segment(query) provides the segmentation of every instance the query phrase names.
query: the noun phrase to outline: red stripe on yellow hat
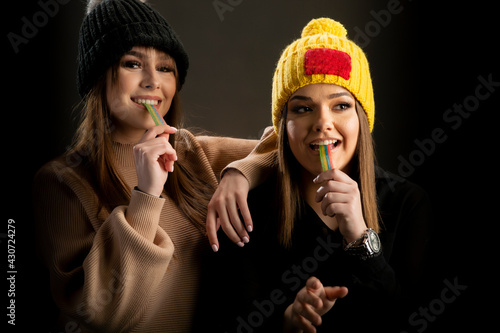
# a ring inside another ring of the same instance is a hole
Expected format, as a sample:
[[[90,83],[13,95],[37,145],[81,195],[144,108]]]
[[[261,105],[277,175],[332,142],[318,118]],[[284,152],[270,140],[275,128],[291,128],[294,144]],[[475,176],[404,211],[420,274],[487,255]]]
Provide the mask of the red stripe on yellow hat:
[[[304,56],[304,67],[306,75],[321,74],[327,74],[340,76],[346,80],[349,80],[351,71],[351,58],[348,53],[333,49],[325,48],[318,48],[307,50]]]

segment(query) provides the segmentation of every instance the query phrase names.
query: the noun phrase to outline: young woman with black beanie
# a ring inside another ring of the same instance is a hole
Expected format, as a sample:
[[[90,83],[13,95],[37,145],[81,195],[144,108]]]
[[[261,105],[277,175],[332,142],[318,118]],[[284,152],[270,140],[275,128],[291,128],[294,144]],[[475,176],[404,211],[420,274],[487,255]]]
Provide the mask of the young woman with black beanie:
[[[52,296],[59,310],[58,328],[97,332],[185,332],[190,330],[199,289],[200,263],[205,253],[210,250],[205,237],[205,221],[208,202],[218,185],[222,169],[230,162],[247,156],[256,145],[257,141],[194,135],[181,127],[179,92],[185,80],[189,64],[188,57],[180,40],[164,18],[149,5],[137,0],[104,0],[90,2],[80,30],[77,83],[82,100],[82,119],[71,148],[65,154],[42,167],[34,179],[34,211],[40,248],[49,273]],[[156,126],[146,108],[145,103],[154,106],[166,124]],[[224,179],[233,177],[247,183],[252,179],[232,170]],[[247,233],[241,241],[249,241]]]

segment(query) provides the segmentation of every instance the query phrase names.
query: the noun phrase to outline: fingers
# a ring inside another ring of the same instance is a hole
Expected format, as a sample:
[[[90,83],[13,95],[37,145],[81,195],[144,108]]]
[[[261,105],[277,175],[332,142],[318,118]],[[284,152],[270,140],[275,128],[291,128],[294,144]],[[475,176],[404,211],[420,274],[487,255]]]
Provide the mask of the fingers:
[[[159,136],[144,142],[137,144],[134,148],[135,155],[137,161],[145,161],[150,160],[150,162],[164,162],[162,164],[166,171],[173,171],[173,162],[177,161],[177,155],[175,150],[170,144],[165,136]]]
[[[321,184],[316,193],[315,198],[316,202],[321,202],[321,206],[323,214],[332,217],[338,214],[343,215],[350,215],[359,213],[361,206],[360,194],[358,184],[347,175],[339,170],[329,170],[319,175],[314,181],[317,184]]]
[[[317,311],[323,307],[323,302],[321,298],[324,294],[322,290],[323,286],[317,277],[310,277],[307,281],[305,287],[300,290],[292,307],[292,311],[307,321],[305,325],[303,320],[299,320],[299,323],[303,329],[310,329],[309,325],[319,326],[322,321],[321,316]]]
[[[207,218],[206,225],[207,235],[213,251],[217,252],[220,246],[218,241],[217,232],[220,226],[220,225],[217,221],[217,214],[216,210],[212,209],[210,209],[210,205],[207,212]]]
[[[248,242],[249,240],[248,236],[242,236],[247,238],[242,239],[235,230],[232,225],[225,203],[213,198],[212,199],[208,206],[206,226],[208,239],[213,251],[216,252],[221,248],[217,236],[217,232],[221,226],[229,239],[240,247],[244,246],[244,242]],[[241,222],[235,222],[236,225],[241,225]],[[233,217],[234,213],[232,213]]]
[[[317,331],[315,326],[308,320],[304,317],[300,315],[294,315],[292,318],[292,322],[294,326],[300,329],[304,332],[309,333],[314,333]],[[315,325],[317,326],[319,326],[320,325]]]
[[[304,331],[308,331],[315,332],[315,327],[320,326],[322,322],[322,318],[309,303],[294,302],[292,305],[292,311],[294,314],[292,318],[294,325],[304,330]]]
[[[319,279],[315,277],[310,277],[306,282],[306,287],[305,291],[299,299],[304,302],[309,304],[315,308],[321,308],[323,305],[322,297],[323,299],[325,295],[323,286]]]
[[[148,154],[154,157],[158,156],[162,158],[156,158],[159,162],[163,162],[164,169],[169,172],[173,172],[174,166],[174,162],[177,161],[177,156],[175,151],[169,142],[169,135],[177,132],[176,128],[165,124],[163,125],[156,126],[148,130],[143,136],[139,142],[134,148],[144,154]],[[164,147],[165,152],[161,153],[161,151]],[[156,150],[152,150],[153,146]]]
[[[174,162],[177,161],[177,155],[175,150],[168,141],[168,137],[169,133],[175,133],[176,129],[167,125],[161,125],[150,129],[144,134],[139,143],[134,146],[134,154],[135,164],[138,180],[138,187],[143,191],[152,195],[159,196],[168,177],[168,172],[172,172],[174,167]]]
[[[153,127],[146,132],[139,142],[140,143],[142,143],[150,140],[155,138],[160,135],[161,135],[167,139],[168,142],[169,136],[171,134],[173,134],[177,132],[177,128],[164,124],[166,125],[161,125]]]
[[[240,212],[241,216],[242,216],[244,221],[246,230],[250,233],[253,229],[253,223],[248,205],[246,197],[243,198],[239,196],[237,196],[237,202]]]
[[[220,197],[213,199],[209,204],[208,210],[211,212],[211,224],[214,225],[214,215],[219,221],[220,225],[227,236],[232,242],[236,243],[239,247],[243,247],[245,243],[249,243],[249,236],[240,219],[237,205],[234,199],[227,199],[224,197]],[[208,240],[215,239],[213,228],[212,227],[210,239]],[[219,249],[218,243],[210,243],[216,244]]]
[[[322,324],[322,320],[321,316],[328,312],[333,306],[338,298],[346,297],[348,291],[346,287],[324,287],[317,277],[312,277],[307,280],[305,287],[299,291],[294,302],[291,306],[292,316],[292,321],[295,326],[309,332],[314,332],[317,330],[314,328]]]
[[[246,242],[247,244],[250,238],[248,232],[253,230],[253,224],[247,201],[249,186],[247,179],[237,170],[229,170],[224,175],[208,206],[207,221],[207,235],[212,248],[215,252],[220,248],[217,236],[217,231],[220,225],[228,238],[242,248]]]
[[[283,328],[283,332],[312,332],[312,333],[316,332],[315,326],[311,324],[311,322],[296,312],[294,308],[296,302],[289,305],[285,311],[284,316]]]
[[[315,184],[320,184],[326,181],[330,180],[334,180],[342,182],[352,182],[353,180],[345,173],[339,169],[332,169],[323,172],[318,175],[313,181]]]
[[[316,202],[320,202],[328,192],[352,193],[354,189],[358,189],[358,184],[347,175],[341,171],[336,169],[337,170],[329,170],[322,173],[315,178],[313,182],[316,184],[321,184],[316,194],[315,198]]]
[[[224,187],[226,194],[226,199],[230,202],[235,202],[237,210],[233,209],[229,212],[233,215],[229,215],[235,219],[231,222],[241,238],[249,235],[241,228],[245,228],[250,233],[253,229],[253,223],[247,201],[249,189],[249,185],[248,181],[242,173],[235,169],[228,169],[225,173],[221,181],[221,187]],[[243,217],[244,225],[241,221],[240,217]],[[231,207],[235,207],[232,204]]]
[[[325,292],[327,299],[331,301],[335,301],[337,299],[345,297],[348,293],[348,288],[344,287],[334,286],[336,287],[325,287]]]

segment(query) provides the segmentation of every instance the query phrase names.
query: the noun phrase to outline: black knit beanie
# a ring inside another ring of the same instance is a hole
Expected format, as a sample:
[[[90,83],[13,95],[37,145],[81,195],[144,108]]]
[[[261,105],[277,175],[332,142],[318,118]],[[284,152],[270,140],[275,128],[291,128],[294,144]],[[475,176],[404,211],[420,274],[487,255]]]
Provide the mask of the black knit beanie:
[[[119,60],[124,54],[135,46],[153,47],[167,53],[174,58],[178,71],[180,86],[184,83],[189,63],[188,57],[179,39],[168,23],[159,13],[143,2],[138,0],[105,0],[101,1],[90,1],[88,13],[84,19],[80,30],[79,43],[77,82],[79,94],[83,97],[88,93],[99,78],[105,73],[108,68]]]

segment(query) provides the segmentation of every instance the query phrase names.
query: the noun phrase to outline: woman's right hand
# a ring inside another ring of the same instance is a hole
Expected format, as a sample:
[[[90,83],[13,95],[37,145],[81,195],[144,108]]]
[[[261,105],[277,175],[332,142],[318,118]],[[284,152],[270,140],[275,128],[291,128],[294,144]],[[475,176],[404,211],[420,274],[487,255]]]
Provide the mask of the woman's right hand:
[[[250,186],[245,176],[235,169],[228,169],[221,180],[219,185],[208,206],[206,225],[207,233],[208,238],[213,251],[217,252],[219,248],[219,244],[217,232],[221,225],[223,230],[232,241],[240,247],[249,242],[249,234],[253,229],[253,223],[247,202],[247,198]],[[240,214],[243,219],[241,222]]]
[[[139,143],[135,145],[133,150],[138,181],[137,185],[140,190],[151,195],[160,196],[168,177],[168,172],[173,172],[174,167],[174,163],[177,159],[177,155],[175,150],[168,141],[170,134],[176,133],[177,129],[167,125],[159,125],[150,129],[144,134]]]
[[[342,298],[346,296],[348,292],[347,287],[324,287],[318,278],[311,277],[306,281],[306,285],[298,292],[294,302],[286,310],[284,316],[284,332],[316,332],[316,327],[322,324],[322,320],[321,316],[330,311],[338,298]]]

